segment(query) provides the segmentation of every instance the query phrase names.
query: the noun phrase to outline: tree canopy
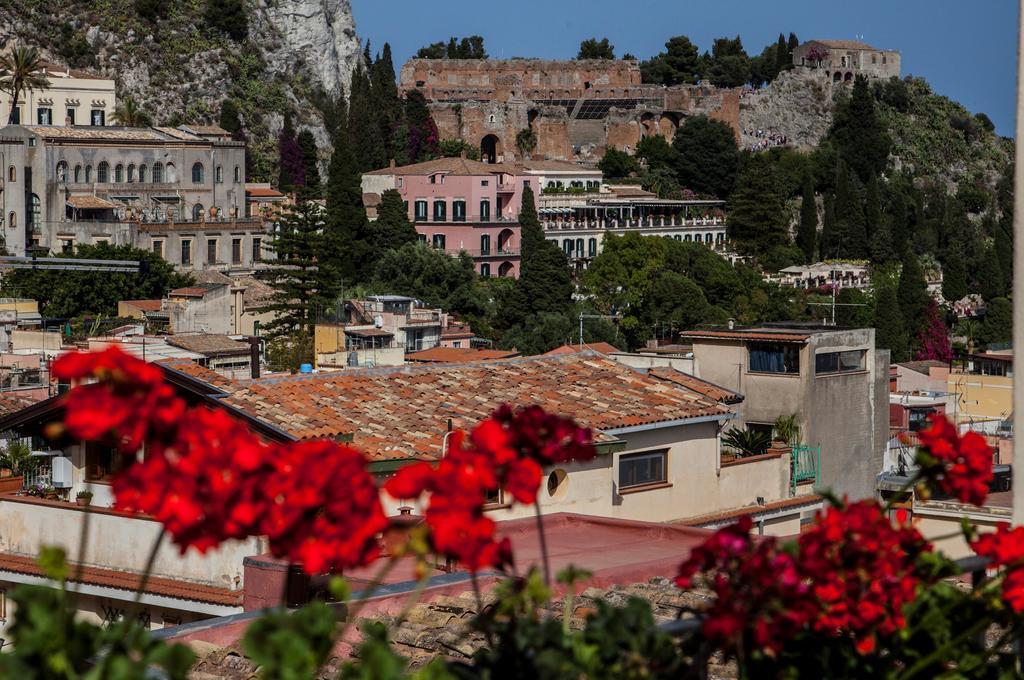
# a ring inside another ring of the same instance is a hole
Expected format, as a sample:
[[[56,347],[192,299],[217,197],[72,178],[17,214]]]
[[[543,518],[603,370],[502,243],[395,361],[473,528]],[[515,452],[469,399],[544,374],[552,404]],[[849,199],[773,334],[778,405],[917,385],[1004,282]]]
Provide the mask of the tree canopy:
[[[603,38],[599,41],[596,37],[583,40],[580,44],[579,51],[577,55],[577,59],[590,59],[611,60],[615,59],[614,47],[607,38]]]
[[[673,143],[677,176],[683,186],[698,192],[711,194],[723,199],[728,197],[735,185],[739,156],[739,150],[733,129],[726,123],[698,115],[687,119],[677,130]]]

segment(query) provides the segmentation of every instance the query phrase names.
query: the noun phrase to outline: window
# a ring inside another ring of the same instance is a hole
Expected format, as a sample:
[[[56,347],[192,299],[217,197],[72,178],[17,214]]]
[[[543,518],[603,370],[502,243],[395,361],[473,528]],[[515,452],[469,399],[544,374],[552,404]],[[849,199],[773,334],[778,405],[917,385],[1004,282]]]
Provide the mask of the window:
[[[241,176],[240,167],[236,165],[233,171],[233,179],[234,183],[239,183],[241,180]]]
[[[192,260],[191,248],[192,244],[191,240],[187,239],[183,239],[181,242],[181,266],[191,266]]]
[[[168,183],[173,183],[177,182],[176,169],[173,163],[167,163],[165,167],[165,171],[164,173],[165,179],[164,181]]]
[[[441,234],[434,234],[432,238],[432,243],[433,247],[444,251],[446,244],[446,239],[445,235]]]
[[[105,111],[101,109],[93,109],[91,112],[91,126],[105,126]]]
[[[799,362],[800,346],[793,344],[772,343],[764,342],[748,343],[749,371],[771,373],[799,374],[800,370]]]
[[[36,233],[41,232],[41,201],[37,194],[32,194],[30,200],[30,227],[31,231]]]
[[[253,262],[260,262],[262,258],[262,239],[257,237],[253,238],[252,245],[252,256]]]
[[[114,179],[115,183],[124,183],[125,179],[125,172],[123,164],[116,164],[114,174]]]
[[[480,220],[485,222],[490,220],[490,204],[489,200],[485,199],[480,201]]]
[[[92,183],[93,169],[91,165],[87,165],[85,168],[85,183]]]
[[[74,183],[81,183],[83,175],[83,169],[81,165],[76,165],[74,169],[74,173],[73,178]]]
[[[40,125],[52,125],[52,108],[47,108],[41,107],[37,109],[37,123]]]
[[[61,239],[61,250],[62,254],[72,254],[74,250],[74,239]]]
[[[86,481],[93,481],[108,482],[120,468],[123,457],[117,452],[115,447],[95,442],[87,442],[85,461],[86,465],[85,474]]]
[[[66,124],[72,126],[76,124],[76,108],[72,107],[68,107],[66,110]]]
[[[8,182],[16,182],[17,175],[15,166],[11,165],[13,166],[9,166],[8,173]]]
[[[595,257],[597,254],[597,238],[590,238],[588,241],[588,257]],[[676,237],[677,241],[679,238],[677,235]]]
[[[480,276],[483,278],[489,278],[491,274],[490,267],[490,263],[483,263],[480,267]]]
[[[239,237],[232,240],[232,263],[237,265],[242,263],[242,241]]]
[[[193,206],[192,213],[192,218],[194,222],[201,222],[204,215],[204,208],[202,204],[197,203]]]
[[[61,161],[57,163],[56,170],[56,175],[57,181],[62,183],[67,181],[68,169],[68,165],[65,161]]]
[[[667,451],[662,451],[621,456],[619,462],[619,490],[654,484],[665,483],[667,479],[666,473]]]
[[[484,235],[480,236],[480,247],[481,255],[486,255],[490,254],[490,235]]]
[[[193,164],[191,172],[191,179],[193,184],[200,184],[204,182],[204,167],[201,163],[197,162]]]
[[[208,239],[207,244],[207,264],[215,264],[217,259],[217,243],[216,239]]]
[[[466,202],[463,200],[455,200],[453,203],[453,221],[464,222],[466,219]]]
[[[155,163],[152,169],[152,183],[161,183],[163,180],[163,165],[160,163]]]
[[[446,205],[445,201],[441,200],[434,200],[434,221],[446,221]]]
[[[572,257],[573,251],[574,243],[572,239],[567,239],[563,241],[563,250],[567,257]]]
[[[481,186],[484,187],[490,186],[489,185],[489,180],[482,180],[481,182]]]
[[[460,341],[453,341],[452,346],[452,347],[457,349],[462,347],[462,342]]]
[[[406,330],[406,351],[418,351],[424,349],[424,330],[420,329],[411,330]]]
[[[916,432],[926,428],[928,426],[930,417],[935,411],[935,409],[929,408],[915,408],[908,411],[908,429],[913,432]]]
[[[164,244],[162,240],[153,240],[152,245],[152,250],[155,255],[159,257],[163,258],[163,248]]]
[[[524,180],[523,182],[523,186],[524,188],[528,188],[532,185],[530,185],[530,180]]]
[[[851,350],[849,351],[817,353],[815,357],[815,369],[816,375],[865,371],[866,350]]]
[[[8,216],[8,227],[13,228],[17,226],[16,212],[11,211]]]
[[[223,184],[223,171],[222,166],[217,165],[215,171],[215,182],[219,184]]]
[[[426,200],[415,200],[415,221],[426,221],[428,209]]]
[[[427,240],[426,235],[418,233],[417,236],[417,243],[425,244]]]
[[[575,253],[577,257],[582,257],[584,254],[584,239],[580,238],[575,240]]]
[[[109,183],[109,164],[104,161],[99,163],[97,170],[97,182],[102,184],[103,183]]]
[[[138,167],[138,181],[141,183],[145,183],[147,180],[147,165],[143,164]]]
[[[136,180],[137,169],[134,164],[130,164],[127,168],[127,183],[134,183]]]

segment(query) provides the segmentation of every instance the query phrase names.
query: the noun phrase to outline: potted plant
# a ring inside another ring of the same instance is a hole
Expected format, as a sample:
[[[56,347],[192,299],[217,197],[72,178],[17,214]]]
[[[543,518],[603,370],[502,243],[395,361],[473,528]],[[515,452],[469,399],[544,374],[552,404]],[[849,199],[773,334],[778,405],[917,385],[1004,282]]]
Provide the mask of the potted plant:
[[[38,466],[38,459],[31,456],[31,447],[23,442],[11,440],[7,442],[6,447],[0,450],[0,471],[7,471],[0,475],[0,492],[20,491],[24,483],[24,474]]]
[[[76,504],[81,507],[88,507],[91,503],[93,492],[86,490],[80,490],[76,495]]]
[[[60,493],[58,489],[52,486],[46,486],[44,493],[44,499],[49,500],[58,500],[60,497]]]

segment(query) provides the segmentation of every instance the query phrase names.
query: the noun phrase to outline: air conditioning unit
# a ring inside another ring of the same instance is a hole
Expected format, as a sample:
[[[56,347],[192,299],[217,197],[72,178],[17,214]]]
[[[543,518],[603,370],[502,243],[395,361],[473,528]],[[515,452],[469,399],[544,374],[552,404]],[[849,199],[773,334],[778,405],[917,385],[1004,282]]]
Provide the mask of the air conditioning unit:
[[[53,487],[60,488],[68,488],[72,486],[72,480],[73,466],[70,458],[62,456],[53,456],[51,463],[51,482]]]

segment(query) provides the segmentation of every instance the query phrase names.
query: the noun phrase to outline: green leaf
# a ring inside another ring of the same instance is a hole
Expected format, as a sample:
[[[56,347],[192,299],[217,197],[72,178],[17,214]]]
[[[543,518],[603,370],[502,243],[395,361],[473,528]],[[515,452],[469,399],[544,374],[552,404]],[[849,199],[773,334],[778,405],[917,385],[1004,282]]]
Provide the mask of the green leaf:
[[[64,582],[67,578],[70,572],[69,567],[67,563],[65,550],[58,546],[43,546],[37,559],[37,563],[47,577],[55,581]]]

